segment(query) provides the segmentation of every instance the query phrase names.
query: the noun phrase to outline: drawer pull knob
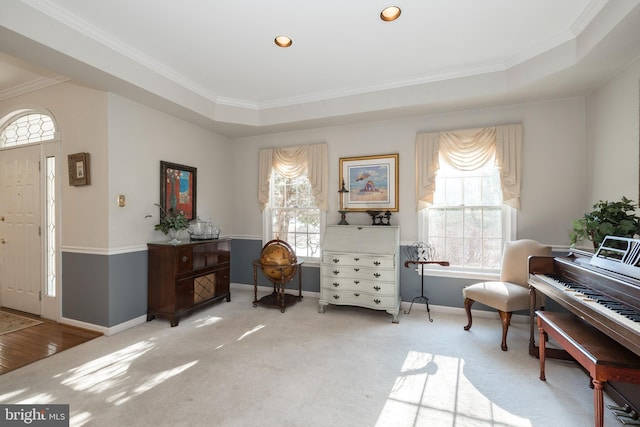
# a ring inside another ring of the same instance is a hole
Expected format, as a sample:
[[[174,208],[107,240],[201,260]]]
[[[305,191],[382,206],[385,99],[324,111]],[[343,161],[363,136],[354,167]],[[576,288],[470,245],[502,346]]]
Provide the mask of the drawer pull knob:
[[[338,295],[333,295],[333,297],[336,301],[337,300],[341,297]]]
[[[338,263],[340,260],[338,258],[334,258],[331,260],[335,263]]]
[[[339,274],[339,270],[333,270],[333,274],[335,275]]]
[[[381,300],[377,299],[374,299],[374,303],[379,304],[381,303]]]
[[[356,284],[356,285],[360,283],[360,281],[358,280],[354,280],[354,284]]]
[[[380,286],[374,286],[374,290],[378,291],[382,288]]]
[[[337,282],[333,282],[333,286],[336,287],[337,287],[341,284]]]
[[[359,297],[361,295],[358,293],[354,293],[355,298],[356,297]]]
[[[377,266],[379,266],[381,263],[378,261],[374,261],[374,263],[373,264]]]
[[[360,260],[360,258],[358,257],[354,257],[354,261],[356,261],[356,262]]]
[[[374,273],[374,277],[378,278],[382,275],[380,273]]]
[[[183,256],[181,259],[184,264],[185,261],[186,263],[189,258],[187,256]]]
[[[358,272],[360,269],[356,267],[355,269],[354,267],[354,271]]]

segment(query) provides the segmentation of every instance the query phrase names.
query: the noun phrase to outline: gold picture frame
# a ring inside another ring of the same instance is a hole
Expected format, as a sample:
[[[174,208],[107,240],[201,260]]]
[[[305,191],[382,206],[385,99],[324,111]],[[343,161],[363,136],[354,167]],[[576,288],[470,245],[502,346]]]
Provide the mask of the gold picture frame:
[[[343,182],[348,193],[344,193],[340,201],[341,211],[361,212],[370,211],[384,211],[397,212],[399,208],[398,200],[399,176],[398,166],[399,154],[393,154],[339,158],[339,189]]]
[[[72,186],[81,186],[90,184],[90,157],[89,153],[83,152],[68,155],[69,184]]]

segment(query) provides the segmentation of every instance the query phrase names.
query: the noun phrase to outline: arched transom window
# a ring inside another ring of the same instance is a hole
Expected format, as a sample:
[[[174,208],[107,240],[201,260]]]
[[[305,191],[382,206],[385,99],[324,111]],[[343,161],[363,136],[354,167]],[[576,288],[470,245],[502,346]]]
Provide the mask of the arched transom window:
[[[0,147],[9,147],[24,144],[54,140],[56,131],[55,125],[50,115],[31,110],[20,110],[12,113],[4,117],[0,122]]]

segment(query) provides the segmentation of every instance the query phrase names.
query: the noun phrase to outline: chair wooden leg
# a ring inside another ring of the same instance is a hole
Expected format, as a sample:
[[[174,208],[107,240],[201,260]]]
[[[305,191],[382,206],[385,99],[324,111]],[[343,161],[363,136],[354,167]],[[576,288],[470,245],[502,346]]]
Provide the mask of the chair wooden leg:
[[[464,303],[464,307],[467,315],[468,323],[464,328],[464,330],[468,330],[471,328],[472,324],[472,320],[471,307],[475,301],[469,298],[465,298]]]
[[[508,312],[498,311],[499,313],[502,324],[502,337],[501,348],[504,352],[508,350],[506,341],[507,337],[508,328],[510,324],[510,321],[512,316],[512,312]]]

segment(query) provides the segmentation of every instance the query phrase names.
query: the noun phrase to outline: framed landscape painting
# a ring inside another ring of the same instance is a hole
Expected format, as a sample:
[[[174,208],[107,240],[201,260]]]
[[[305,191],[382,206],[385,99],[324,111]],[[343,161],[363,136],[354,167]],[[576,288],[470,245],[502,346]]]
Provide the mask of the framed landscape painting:
[[[197,178],[197,168],[168,162],[160,161],[160,218],[162,219],[167,214],[177,214],[181,212],[189,220],[196,219],[196,200]]]
[[[348,192],[340,201],[341,210],[348,211],[385,211],[398,212],[398,154],[339,158],[340,186],[343,181]]]

